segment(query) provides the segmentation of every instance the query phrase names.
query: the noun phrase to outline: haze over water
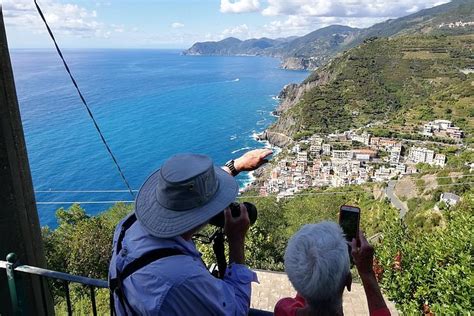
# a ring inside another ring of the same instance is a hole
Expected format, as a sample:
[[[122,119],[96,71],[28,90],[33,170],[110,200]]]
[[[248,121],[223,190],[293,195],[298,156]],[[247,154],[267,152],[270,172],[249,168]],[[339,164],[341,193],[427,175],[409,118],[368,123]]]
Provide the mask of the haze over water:
[[[277,59],[262,57],[181,56],[178,50],[65,50],[65,56],[102,130],[132,187],[137,190],[150,173],[158,168],[167,157],[180,152],[208,153],[218,165],[237,157],[245,151],[264,146],[252,139],[252,134],[263,130],[275,119],[269,114],[278,103],[274,98],[286,84],[302,82],[308,72],[281,70]],[[100,139],[57,54],[49,50],[13,50],[11,55],[35,191],[116,190],[126,189],[112,161]],[[38,202],[131,200],[128,193],[64,193],[48,192],[35,194]],[[41,225],[56,226],[55,209],[71,205],[58,203],[53,205],[38,205]],[[108,208],[111,204],[88,204],[83,206],[89,214],[95,214]],[[239,182],[243,185],[250,178],[239,175]]]

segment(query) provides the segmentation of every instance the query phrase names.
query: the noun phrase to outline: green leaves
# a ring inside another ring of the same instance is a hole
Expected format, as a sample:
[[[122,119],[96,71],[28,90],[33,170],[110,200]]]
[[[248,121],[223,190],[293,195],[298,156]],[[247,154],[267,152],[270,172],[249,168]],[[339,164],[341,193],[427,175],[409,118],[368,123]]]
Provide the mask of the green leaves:
[[[463,201],[453,209],[445,211],[443,218],[445,225],[436,229],[426,230],[406,229],[402,223],[393,222],[384,232],[384,238],[382,242],[377,248],[377,257],[384,270],[382,286],[387,292],[390,298],[397,303],[398,308],[404,313],[411,314],[422,311],[424,303],[428,306],[432,312],[443,314],[462,314],[473,309],[472,294],[472,278],[473,274],[472,265],[472,231],[474,231],[474,208],[473,193],[463,195]],[[393,259],[397,251],[401,251],[403,255],[401,272],[393,269]]]
[[[108,271],[108,267],[111,255],[113,233],[117,224],[128,212],[132,211],[133,206],[119,203],[100,215],[92,217],[87,215],[85,211],[79,205],[75,204],[68,209],[59,209],[56,213],[59,225],[54,231],[46,227],[42,229],[43,240],[45,246],[47,265],[49,269],[94,278],[107,279]],[[64,300],[64,296],[63,287],[59,284],[52,282],[52,288],[55,300],[58,305]],[[72,286],[73,299],[80,301],[83,294],[89,290],[79,286]]]

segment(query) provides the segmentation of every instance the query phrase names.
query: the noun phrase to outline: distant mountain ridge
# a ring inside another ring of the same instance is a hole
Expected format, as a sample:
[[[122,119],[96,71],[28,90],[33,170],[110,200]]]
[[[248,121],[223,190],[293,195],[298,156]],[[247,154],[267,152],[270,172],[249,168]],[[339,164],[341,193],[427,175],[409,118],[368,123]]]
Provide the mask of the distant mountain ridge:
[[[198,42],[182,53],[188,55],[238,55],[267,56],[278,57],[282,59],[282,67],[289,69],[315,69],[324,64],[336,54],[361,44],[365,40],[372,37],[390,37],[400,35],[420,34],[447,35],[467,34],[474,31],[474,14],[474,0],[455,0],[448,3],[428,9],[423,10],[407,16],[382,22],[365,29],[352,28],[347,26],[333,25],[319,29],[301,37],[297,37],[274,39],[264,38],[247,40],[243,41],[232,37],[216,42]]]
[[[294,40],[295,36],[288,39],[283,38],[279,39],[260,38],[258,39],[251,39],[243,41],[234,37],[230,37],[217,42],[212,41],[208,42],[200,42],[196,43],[190,48],[183,53],[187,55],[256,55],[269,54],[263,52],[271,48],[284,47],[290,41]]]

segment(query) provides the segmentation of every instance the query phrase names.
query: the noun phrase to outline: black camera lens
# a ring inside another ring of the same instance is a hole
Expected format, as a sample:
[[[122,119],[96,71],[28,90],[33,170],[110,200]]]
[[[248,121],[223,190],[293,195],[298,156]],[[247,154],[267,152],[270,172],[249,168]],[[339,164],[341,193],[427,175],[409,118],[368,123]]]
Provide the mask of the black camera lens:
[[[254,204],[247,202],[242,203],[244,204],[247,210],[249,216],[250,224],[250,226],[254,224],[257,218],[257,209]],[[209,224],[219,227],[223,228],[225,223],[225,219],[224,212],[220,212],[209,221]],[[239,217],[240,215],[240,203],[234,202],[229,205],[230,210],[231,208],[231,213],[233,217]]]

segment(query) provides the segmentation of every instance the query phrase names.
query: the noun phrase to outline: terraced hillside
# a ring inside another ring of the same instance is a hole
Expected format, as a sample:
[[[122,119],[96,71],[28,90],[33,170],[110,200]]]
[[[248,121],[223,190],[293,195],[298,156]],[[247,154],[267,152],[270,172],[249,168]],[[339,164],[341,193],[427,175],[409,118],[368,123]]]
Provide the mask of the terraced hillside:
[[[458,126],[465,130],[468,137],[468,142],[472,142],[472,135],[474,131],[474,109],[472,105],[474,101],[474,34],[453,36],[407,36],[392,38],[370,38],[361,45],[346,52],[315,72],[301,85],[286,94],[286,98],[292,101],[270,131],[282,133],[294,138],[315,133],[328,133],[366,125],[378,121],[383,121],[387,128],[403,131],[413,131],[423,122],[438,118],[450,119]],[[303,97],[294,98],[297,94]]]

